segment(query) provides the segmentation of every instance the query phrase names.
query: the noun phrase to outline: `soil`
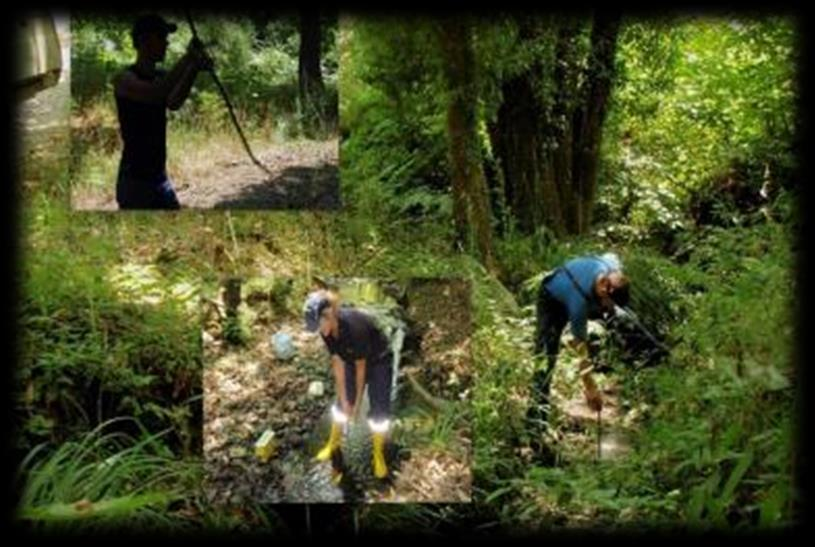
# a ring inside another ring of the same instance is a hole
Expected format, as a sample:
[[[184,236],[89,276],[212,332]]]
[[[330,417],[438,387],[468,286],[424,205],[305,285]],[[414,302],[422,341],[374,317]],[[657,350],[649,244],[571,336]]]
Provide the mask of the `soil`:
[[[269,169],[270,173],[266,173],[253,163],[243,150],[216,154],[204,164],[195,166],[183,177],[170,174],[182,209],[337,209],[341,207],[339,184],[338,145],[336,140],[322,141],[297,141],[253,151],[261,163]],[[115,181],[111,181],[110,187],[104,191],[76,188],[73,197],[73,208],[85,210],[116,210]]]

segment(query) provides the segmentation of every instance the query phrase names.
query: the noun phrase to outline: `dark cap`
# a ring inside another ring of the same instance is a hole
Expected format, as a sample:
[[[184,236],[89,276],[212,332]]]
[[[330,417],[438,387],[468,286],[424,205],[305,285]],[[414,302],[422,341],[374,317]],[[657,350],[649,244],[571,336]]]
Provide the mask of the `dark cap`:
[[[158,14],[152,13],[139,17],[134,24],[131,33],[134,43],[139,38],[149,33],[157,33],[165,36],[177,31],[178,27],[174,24],[167,21]]]
[[[305,328],[311,332],[316,332],[319,328],[319,321],[323,310],[330,306],[330,301],[324,291],[314,291],[308,295],[304,305]]]

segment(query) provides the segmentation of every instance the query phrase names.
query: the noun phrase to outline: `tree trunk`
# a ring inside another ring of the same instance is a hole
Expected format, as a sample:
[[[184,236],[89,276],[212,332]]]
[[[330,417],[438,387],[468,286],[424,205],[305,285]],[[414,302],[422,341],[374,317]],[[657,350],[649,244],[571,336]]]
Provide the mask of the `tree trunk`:
[[[575,129],[573,179],[579,199],[579,204],[575,209],[577,213],[576,233],[584,233],[590,225],[592,212],[595,201],[602,129],[605,119],[614,76],[614,60],[620,25],[620,17],[616,15],[597,14],[592,31],[591,50],[586,79],[589,85],[584,103],[577,113],[577,125]]]
[[[270,12],[266,10],[259,10],[254,12],[251,18],[255,30],[254,35],[256,41],[263,42],[268,38],[267,31],[267,26],[272,16]]]
[[[546,184],[540,156],[544,149],[540,139],[543,132],[540,126],[542,115],[532,87],[530,74],[525,73],[504,83],[502,87],[504,99],[499,110],[497,121],[491,129],[492,146],[504,175],[505,202],[521,231],[529,233],[542,224],[557,226],[561,225],[559,200],[552,184]]]
[[[541,54],[521,73],[502,84],[503,100],[490,132],[493,147],[503,173],[505,200],[520,230],[531,234],[543,224],[556,235],[584,233],[590,226],[592,208],[595,200],[601,134],[613,80],[614,57],[620,22],[619,16],[599,15],[595,17],[588,51],[580,47],[582,27],[580,20],[568,19],[559,25],[548,72]],[[520,38],[524,45],[550,41],[537,21],[527,18],[519,22]]]
[[[321,27],[319,13],[315,11],[303,11],[300,15],[300,32],[299,65],[298,73],[299,77],[299,89],[301,102],[305,105],[316,105],[316,101],[321,95],[323,91],[323,83],[320,65],[321,41]]]
[[[467,246],[475,243],[482,262],[490,272],[495,271],[492,237],[492,217],[477,128],[478,87],[476,78],[472,28],[464,18],[445,18],[440,25],[440,43],[444,61],[444,72],[448,90],[447,131],[452,180],[453,209],[457,240]]]

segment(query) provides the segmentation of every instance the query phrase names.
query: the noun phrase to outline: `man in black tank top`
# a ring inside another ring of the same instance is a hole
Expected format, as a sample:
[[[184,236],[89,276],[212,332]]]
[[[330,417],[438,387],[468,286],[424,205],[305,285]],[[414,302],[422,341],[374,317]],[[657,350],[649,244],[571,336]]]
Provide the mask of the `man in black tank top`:
[[[113,82],[121,134],[124,145],[117,181],[117,201],[121,209],[176,209],[180,207],[171,183],[166,172],[166,109],[178,110],[187,98],[198,72],[211,68],[212,63],[198,40],[191,41],[186,53],[168,73],[155,66],[165,60],[169,35],[178,28],[154,13],[139,18],[135,23],[131,34],[137,57],[136,63],[119,74]]]

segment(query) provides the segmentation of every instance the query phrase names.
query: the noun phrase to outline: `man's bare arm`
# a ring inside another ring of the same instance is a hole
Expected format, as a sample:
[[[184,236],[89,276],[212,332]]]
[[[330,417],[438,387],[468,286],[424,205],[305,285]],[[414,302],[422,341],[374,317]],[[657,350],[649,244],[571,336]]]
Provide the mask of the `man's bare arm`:
[[[116,95],[138,102],[153,104],[167,104],[167,99],[172,91],[190,67],[195,67],[196,60],[193,54],[187,53],[177,62],[168,74],[154,82],[143,81],[130,71],[125,71],[116,78],[114,85]]]
[[[331,359],[336,385],[336,389],[340,403],[341,408],[344,413],[347,412],[348,404],[345,389],[345,373],[344,364],[340,358],[336,355],[332,355]]]
[[[366,373],[366,368],[367,364],[365,359],[360,359],[356,361],[355,373],[356,371],[356,397],[352,414],[355,418],[360,408],[365,383]]]
[[[175,111],[180,109],[190,94],[191,89],[199,70],[198,62],[196,61],[188,66],[168,96],[166,104],[169,109]]]

